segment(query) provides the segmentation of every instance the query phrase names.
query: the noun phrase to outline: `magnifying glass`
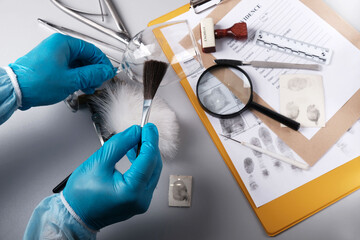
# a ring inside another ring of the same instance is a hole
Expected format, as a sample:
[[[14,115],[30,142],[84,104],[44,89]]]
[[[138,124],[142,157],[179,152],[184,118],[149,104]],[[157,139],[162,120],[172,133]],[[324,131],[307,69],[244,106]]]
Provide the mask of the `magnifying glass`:
[[[235,65],[227,64],[217,64],[205,70],[200,77],[197,83],[196,91],[199,102],[203,109],[209,114],[215,117],[222,118],[229,118],[237,116],[249,108],[254,109],[294,130],[298,130],[301,124],[287,117],[265,107],[253,101],[253,86],[249,76],[247,75],[245,71]]]

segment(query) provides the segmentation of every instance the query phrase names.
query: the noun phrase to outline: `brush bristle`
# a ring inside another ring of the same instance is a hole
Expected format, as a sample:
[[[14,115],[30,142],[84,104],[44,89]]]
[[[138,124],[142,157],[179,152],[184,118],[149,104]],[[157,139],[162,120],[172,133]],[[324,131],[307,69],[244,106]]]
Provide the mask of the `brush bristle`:
[[[142,114],[143,97],[142,88],[137,84],[131,81],[125,82],[118,79],[117,78],[115,82],[108,81],[103,87],[103,94],[99,96],[93,95],[91,98],[95,113],[99,114],[100,125],[107,137],[112,133],[118,133],[123,131],[135,124],[138,124]],[[151,109],[151,113],[148,121],[153,123],[157,126],[159,134],[159,146],[161,154],[164,160],[174,159],[177,153],[179,147],[180,141],[179,135],[180,127],[175,113],[165,101],[160,96],[154,98]]]
[[[144,99],[153,99],[160,84],[166,72],[168,65],[167,63],[161,61],[151,60],[150,60],[145,62],[144,67],[144,75],[143,79],[144,93]]]

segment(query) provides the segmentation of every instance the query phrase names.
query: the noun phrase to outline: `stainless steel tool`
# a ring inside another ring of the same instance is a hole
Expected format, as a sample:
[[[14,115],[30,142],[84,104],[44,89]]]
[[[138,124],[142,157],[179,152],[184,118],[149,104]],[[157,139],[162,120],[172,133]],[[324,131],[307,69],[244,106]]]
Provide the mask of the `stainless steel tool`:
[[[116,11],[115,7],[111,1],[112,0],[105,0],[106,4],[109,9],[118,29],[118,31],[108,28],[97,23],[83,16],[81,11],[75,9],[67,6],[59,2],[59,0],[50,0],[54,5],[67,14],[84,23],[109,36],[114,38],[124,44],[124,47],[128,45],[131,39],[128,32],[123,24],[119,15]],[[42,19],[38,19],[39,22],[47,27],[60,33],[78,38],[87,41],[96,45],[100,45],[108,47],[113,49],[117,51],[124,52],[124,50],[118,47],[108,43],[92,37],[70,29],[50,23]],[[78,95],[79,94],[75,93],[70,95],[66,98],[65,102],[68,107],[75,113],[78,109],[79,104],[78,101]],[[107,54],[105,55],[112,61],[120,65],[120,61],[116,58]]]
[[[71,36],[91,43],[95,45],[101,45],[112,49],[120,52],[124,52],[124,49],[122,49],[118,47],[98,39],[92,37],[82,33],[75,31],[71,29],[54,24],[42,19],[38,18],[38,22],[47,27],[53,30],[62,34]]]
[[[115,23],[117,27],[120,32],[121,33],[125,33],[123,34],[127,35],[130,39],[129,34],[122,21],[112,1],[110,0],[104,0],[104,1],[108,8],[110,12],[110,13],[115,21]]]
[[[261,61],[244,61],[228,59],[215,59],[214,62],[218,64],[229,64],[241,66],[252,65],[250,66],[261,68],[274,68],[295,69],[302,69],[307,70],[320,71],[321,69],[321,65],[315,64],[305,64],[285,63],[281,62]]]
[[[129,43],[130,39],[131,39],[122,22],[120,18],[114,18],[113,12],[112,14],[111,14],[115,21],[116,22],[120,25],[122,30],[119,32],[109,28],[103,26],[87,18],[76,12],[75,12],[69,8],[66,7],[57,0],[50,0],[55,6],[69,15],[82,22],[118,40],[126,45]],[[112,4],[112,11],[110,10],[112,12],[116,11],[115,10],[114,6]],[[111,0],[106,1],[107,2]]]
[[[93,16],[107,16],[107,14],[102,13],[88,12],[72,7],[71,7],[67,5],[64,4],[62,5],[70,9],[75,12],[77,12],[81,14]]]
[[[216,5],[220,4],[223,0],[190,0],[190,4],[191,8],[193,8],[195,13],[197,14],[207,9]]]

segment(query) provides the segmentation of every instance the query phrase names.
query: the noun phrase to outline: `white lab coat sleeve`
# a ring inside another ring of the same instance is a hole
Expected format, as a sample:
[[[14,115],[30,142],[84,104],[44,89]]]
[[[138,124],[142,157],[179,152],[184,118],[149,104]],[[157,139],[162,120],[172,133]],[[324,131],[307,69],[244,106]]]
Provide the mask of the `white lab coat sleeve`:
[[[32,215],[27,226],[23,239],[24,240],[36,239],[57,240],[77,240],[84,239],[88,240],[96,239],[97,232],[87,227],[83,221],[79,218],[66,201],[62,194],[63,193],[52,195],[46,198],[37,206]]]
[[[16,110],[21,106],[21,93],[19,85],[16,76],[10,67],[3,67],[1,68],[0,69],[0,125],[4,123],[14,112]]]

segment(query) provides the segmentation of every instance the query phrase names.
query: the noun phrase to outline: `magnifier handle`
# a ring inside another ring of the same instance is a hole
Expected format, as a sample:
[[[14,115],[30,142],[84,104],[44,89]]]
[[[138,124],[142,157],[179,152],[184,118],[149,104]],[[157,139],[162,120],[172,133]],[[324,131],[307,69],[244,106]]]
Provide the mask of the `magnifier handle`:
[[[296,131],[300,128],[300,123],[283,115],[278,113],[252,101],[250,107],[260,112],[277,121]]]

